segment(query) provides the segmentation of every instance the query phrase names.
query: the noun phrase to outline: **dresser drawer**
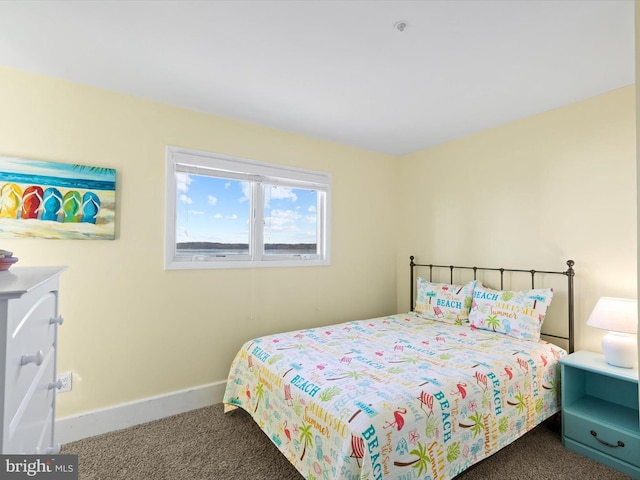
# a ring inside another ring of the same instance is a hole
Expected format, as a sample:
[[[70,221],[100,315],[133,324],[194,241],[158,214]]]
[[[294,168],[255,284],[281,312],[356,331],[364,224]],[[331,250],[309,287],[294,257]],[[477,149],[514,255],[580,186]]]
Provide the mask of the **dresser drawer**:
[[[50,322],[56,317],[57,305],[57,292],[46,292],[33,301],[27,309],[23,303],[19,301],[17,311],[12,313],[11,327],[8,331],[7,346],[9,356],[12,354],[34,353],[29,351],[53,343],[56,324]]]
[[[9,302],[7,310],[7,325],[8,339],[15,338],[24,328],[25,319],[34,317],[32,311],[45,297],[53,297],[54,303],[52,313],[57,312],[57,282],[50,280],[36,286],[18,298],[13,299]]]
[[[636,466],[640,466],[640,460],[637,453],[640,452],[640,437],[636,435],[616,429],[598,422],[593,419],[563,411],[563,420],[564,436],[572,439],[582,444],[592,448],[612,457],[622,460]],[[623,446],[617,443],[622,442]]]
[[[8,415],[12,416],[23,399],[28,389],[38,374],[43,365],[38,366],[36,362],[32,361],[23,365],[23,357],[28,356],[40,356],[43,361],[54,349],[56,325],[49,322],[55,315],[57,304],[57,299],[55,293],[49,292],[39,298],[17,323],[16,327],[8,338],[7,351],[7,390],[12,393],[6,398]],[[54,381],[52,374],[48,381]]]
[[[52,385],[55,372],[55,350],[51,349],[45,358],[36,375],[21,401],[18,405],[15,412],[8,417],[8,443],[5,453],[22,453],[26,454],[45,453],[45,449],[52,444],[52,428],[53,422],[55,389]]]

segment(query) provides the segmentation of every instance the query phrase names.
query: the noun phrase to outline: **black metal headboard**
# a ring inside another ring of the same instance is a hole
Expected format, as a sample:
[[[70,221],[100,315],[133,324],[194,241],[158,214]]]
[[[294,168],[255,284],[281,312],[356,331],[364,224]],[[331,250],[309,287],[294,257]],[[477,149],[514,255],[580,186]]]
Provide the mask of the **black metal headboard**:
[[[551,271],[498,268],[474,267],[448,265],[420,264],[414,262],[415,257],[410,255],[411,287],[411,311],[414,311],[414,291],[416,287],[415,267],[429,267],[429,281],[433,281],[433,269],[449,269],[450,273],[450,283],[453,284],[453,274],[454,270],[473,270],[473,279],[477,281],[477,271],[489,271],[500,272],[500,290],[504,289],[504,272],[517,272],[530,274],[531,278],[531,287],[535,289],[535,274],[542,274],[563,275],[567,277],[568,287],[567,293],[568,297],[568,337],[544,333],[543,335],[568,341],[568,349],[571,354],[574,350],[574,290],[573,281],[575,274],[573,267],[575,263],[573,260],[567,260],[567,270],[563,271]]]

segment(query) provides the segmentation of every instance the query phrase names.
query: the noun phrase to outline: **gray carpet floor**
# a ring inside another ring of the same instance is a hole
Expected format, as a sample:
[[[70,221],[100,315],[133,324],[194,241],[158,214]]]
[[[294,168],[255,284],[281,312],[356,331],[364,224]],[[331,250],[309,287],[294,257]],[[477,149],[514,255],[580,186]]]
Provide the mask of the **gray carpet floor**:
[[[238,410],[225,415],[221,403],[212,406],[64,445],[61,453],[79,455],[79,479],[84,480],[270,480],[299,480],[303,478],[289,463],[244,411]],[[504,479],[533,480],[627,480],[631,478],[562,447],[557,425],[550,421],[537,427],[520,439],[459,476],[457,480]]]

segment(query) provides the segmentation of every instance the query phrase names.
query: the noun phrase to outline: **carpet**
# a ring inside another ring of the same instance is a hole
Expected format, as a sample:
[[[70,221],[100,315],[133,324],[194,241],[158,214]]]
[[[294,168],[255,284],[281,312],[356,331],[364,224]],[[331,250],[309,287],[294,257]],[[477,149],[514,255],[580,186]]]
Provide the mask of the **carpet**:
[[[61,453],[79,455],[79,480],[299,480],[303,478],[260,430],[247,413],[240,409],[224,415],[222,403],[144,424],[63,445]],[[558,428],[552,420],[540,425],[520,439],[459,476],[457,480],[502,480],[507,479],[530,480],[629,480],[630,477],[568,450],[562,446]]]

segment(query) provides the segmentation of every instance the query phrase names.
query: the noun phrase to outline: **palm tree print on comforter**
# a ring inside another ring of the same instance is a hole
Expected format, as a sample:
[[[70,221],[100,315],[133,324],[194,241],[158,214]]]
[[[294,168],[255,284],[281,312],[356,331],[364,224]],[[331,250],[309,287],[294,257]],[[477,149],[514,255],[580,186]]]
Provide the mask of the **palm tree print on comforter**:
[[[558,359],[567,354],[564,350],[545,342],[532,342],[485,330],[423,319],[411,313],[265,336],[249,341],[238,352],[231,366],[224,399],[226,410],[242,407],[249,413],[292,464],[308,479],[372,480],[399,479],[448,480],[516,439],[558,411]]]

